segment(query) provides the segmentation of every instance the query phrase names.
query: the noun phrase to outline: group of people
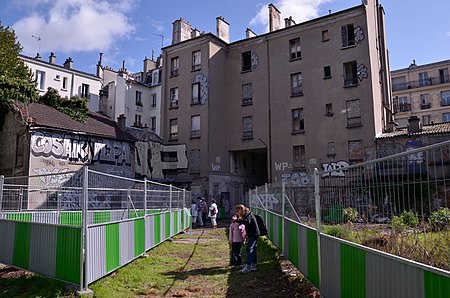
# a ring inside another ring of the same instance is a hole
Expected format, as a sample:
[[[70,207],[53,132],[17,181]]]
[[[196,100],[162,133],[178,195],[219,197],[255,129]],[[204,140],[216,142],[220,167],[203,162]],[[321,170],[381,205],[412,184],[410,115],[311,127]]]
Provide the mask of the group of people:
[[[229,242],[231,247],[230,260],[231,266],[238,269],[242,264],[241,250],[244,243],[246,243],[246,265],[239,271],[245,273],[257,270],[257,245],[258,239],[261,234],[258,224],[255,217],[248,208],[241,204],[235,206],[235,213],[232,217],[229,229]],[[206,226],[206,217],[209,216],[211,220],[211,224],[213,228],[217,228],[217,220],[218,208],[215,200],[214,199],[209,207],[202,197],[198,197],[197,201],[193,200],[191,208],[192,224],[195,228],[198,219],[200,228]]]
[[[197,201],[193,200],[191,206],[192,226],[196,228],[198,219],[199,227],[205,227],[206,225],[207,217],[210,217],[212,227],[217,229],[217,223],[218,207],[215,200],[213,199],[211,204],[209,208],[204,198],[198,196]]]

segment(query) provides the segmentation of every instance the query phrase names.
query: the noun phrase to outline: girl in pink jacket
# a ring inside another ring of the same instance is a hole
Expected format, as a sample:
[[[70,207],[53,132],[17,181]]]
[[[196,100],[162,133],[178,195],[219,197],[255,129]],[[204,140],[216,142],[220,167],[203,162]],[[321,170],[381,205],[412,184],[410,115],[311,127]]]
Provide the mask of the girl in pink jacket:
[[[231,247],[231,266],[236,267],[240,266],[242,264],[241,253],[241,248],[246,236],[245,226],[236,222],[238,216],[234,215],[231,220],[229,231],[229,240]]]

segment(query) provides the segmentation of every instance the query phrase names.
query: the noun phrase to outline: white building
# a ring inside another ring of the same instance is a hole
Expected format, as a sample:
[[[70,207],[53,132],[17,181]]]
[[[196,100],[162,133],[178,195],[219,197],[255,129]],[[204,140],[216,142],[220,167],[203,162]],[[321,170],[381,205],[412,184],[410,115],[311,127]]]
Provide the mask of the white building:
[[[148,127],[150,131],[160,135],[161,131],[160,119],[161,111],[161,59],[159,58],[155,61],[146,57],[144,61],[143,71],[133,74],[127,72],[124,64],[118,72],[108,67],[101,67],[101,55],[99,65],[104,84],[101,94],[100,110],[112,119],[116,119],[122,114],[125,118],[125,126],[130,127],[141,128]]]
[[[67,97],[78,96],[88,99],[88,106],[91,111],[99,111],[99,94],[102,84],[101,78],[96,75],[77,70],[73,68],[73,61],[70,57],[66,59],[62,66],[56,64],[56,56],[52,52],[48,62],[41,60],[39,54],[34,58],[22,55],[19,56],[31,70],[36,80],[36,84],[39,95],[43,95],[47,91],[49,87],[56,89],[62,97]]]

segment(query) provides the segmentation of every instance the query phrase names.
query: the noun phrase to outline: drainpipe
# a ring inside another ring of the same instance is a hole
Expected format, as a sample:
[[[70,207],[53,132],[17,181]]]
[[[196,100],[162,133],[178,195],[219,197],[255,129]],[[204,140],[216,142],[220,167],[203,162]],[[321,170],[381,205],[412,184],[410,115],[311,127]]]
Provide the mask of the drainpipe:
[[[267,56],[267,63],[268,71],[267,69],[268,75],[267,74],[268,81],[268,85],[267,83],[268,89],[268,118],[269,132],[268,130],[269,138],[268,154],[269,164],[269,178],[268,180],[270,184],[272,181],[272,155],[271,146],[272,142],[271,135],[271,94],[270,81],[271,83],[270,74],[270,59],[269,46],[269,42],[267,38],[266,40]]]

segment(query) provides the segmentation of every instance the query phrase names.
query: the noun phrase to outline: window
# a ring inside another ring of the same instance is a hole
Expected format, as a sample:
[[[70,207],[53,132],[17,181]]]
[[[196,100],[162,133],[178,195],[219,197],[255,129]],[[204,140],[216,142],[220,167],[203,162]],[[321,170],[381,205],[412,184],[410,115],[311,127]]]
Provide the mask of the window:
[[[160,83],[160,70],[158,69],[159,70],[154,70],[152,73],[152,85],[156,85]]]
[[[420,94],[420,99],[421,109],[429,109],[431,107],[431,103],[429,101],[429,95],[428,93],[426,94]]]
[[[443,113],[443,122],[450,122],[450,113]]]
[[[200,116],[198,115],[191,117],[191,137],[200,137]]]
[[[335,144],[334,142],[328,142],[327,145],[327,156],[331,157],[336,155],[336,151]]]
[[[328,116],[333,116],[334,114],[333,115],[332,103],[327,103],[326,106],[326,111],[325,115]]]
[[[322,30],[322,41],[328,41],[329,39],[329,34],[328,30]]]
[[[295,74],[291,74],[291,96],[296,96],[303,95],[302,88],[302,73],[297,73]]]
[[[141,122],[142,117],[141,115],[137,115],[136,113],[135,117],[135,121],[133,126],[138,127],[142,127],[142,123]]]
[[[63,77],[62,88],[62,89],[67,90],[68,79],[67,77]]]
[[[342,47],[347,47],[355,45],[354,34],[354,25],[352,24],[348,24],[346,25],[341,27],[342,45]]]
[[[423,125],[427,125],[431,124],[431,115],[423,115],[422,118],[422,123]]]
[[[251,51],[247,51],[243,53],[242,54],[242,72],[252,71],[251,70]]]
[[[324,79],[332,78],[331,77],[331,67],[329,66],[325,66],[324,69]]]
[[[248,117],[243,117],[243,139],[249,139],[253,138],[253,125],[252,116],[246,116]]]
[[[150,131],[155,132],[156,132],[156,116],[154,116],[150,118]]]
[[[45,72],[37,70],[36,71],[36,87],[40,90],[45,90]]]
[[[440,69],[439,71],[440,83],[446,83],[450,82],[449,73],[448,68],[444,68],[446,69]]]
[[[136,107],[137,106],[143,107],[141,106],[143,106],[142,101],[142,92],[138,91],[136,91],[135,100]]]
[[[247,105],[252,104],[252,83],[242,84],[242,103],[243,105]]]
[[[55,77],[55,81],[60,81],[60,75],[56,75]]]
[[[161,156],[161,161],[164,162],[177,162],[178,160],[177,156],[177,152],[175,151],[162,151],[160,152]]]
[[[201,51],[196,51],[192,53],[192,70],[197,70],[201,69]]]
[[[421,72],[423,73],[419,73],[419,87],[428,86],[430,85],[430,81],[428,75],[428,73],[426,72]]]
[[[301,53],[300,38],[295,38],[297,39],[290,40],[290,59],[293,60],[301,58]]]
[[[353,86],[357,85],[358,84],[357,73],[357,62],[355,61],[349,61],[351,62],[344,63],[344,87]]]
[[[172,141],[173,140],[178,138],[178,127],[177,120],[176,118],[174,119],[170,119],[170,133],[169,137]]]
[[[189,169],[190,173],[200,173],[200,150],[196,149],[190,151],[190,156]]]
[[[441,106],[449,106],[450,104],[450,91],[441,91]]]
[[[349,141],[348,144],[349,161],[361,161],[363,160],[362,149],[362,142],[361,140],[357,140],[355,141]]]
[[[360,126],[362,125],[361,120],[360,101],[359,98],[354,100],[350,100],[346,102],[347,122],[347,127],[351,127]]]
[[[174,88],[170,89],[171,102],[170,103],[170,108],[177,108],[178,106],[178,88]]]
[[[81,97],[89,99],[90,98],[90,94],[89,87],[91,87],[87,84],[83,83],[82,86]]]
[[[305,162],[305,147],[304,145],[300,145],[298,146],[293,146],[293,158],[294,168],[305,168],[306,163]]]
[[[192,104],[199,104],[200,102],[200,83],[193,83],[192,86]]]
[[[179,58],[177,57],[171,59],[171,77],[176,76],[178,76],[179,72]]]
[[[394,111],[397,112],[406,112],[411,110],[411,105],[409,101],[408,97],[396,97],[395,101],[394,102]]]
[[[292,131],[293,133],[304,132],[304,120],[303,109],[299,108],[301,109],[293,109],[292,112]]]
[[[157,106],[157,95],[158,94],[154,93],[152,94],[151,95],[151,107],[154,108]]]
[[[401,77],[392,78],[392,91],[396,91],[403,90],[407,89],[406,84],[406,78],[405,76],[401,76]]]

